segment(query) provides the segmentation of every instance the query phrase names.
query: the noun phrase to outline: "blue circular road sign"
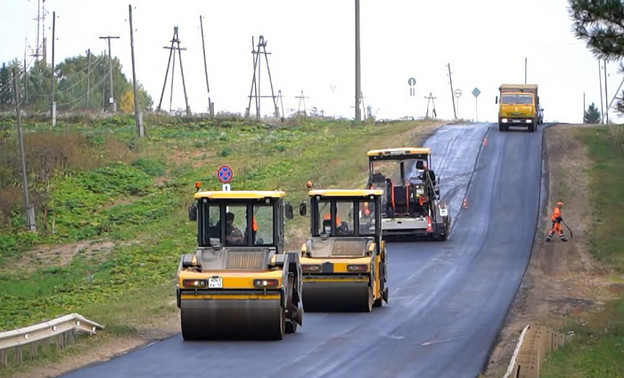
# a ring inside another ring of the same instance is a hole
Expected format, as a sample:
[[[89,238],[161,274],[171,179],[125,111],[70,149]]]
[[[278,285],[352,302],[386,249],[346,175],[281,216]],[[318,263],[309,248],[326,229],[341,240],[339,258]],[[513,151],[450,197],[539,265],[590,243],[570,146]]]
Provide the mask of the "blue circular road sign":
[[[217,175],[218,179],[223,183],[227,183],[232,180],[233,176],[233,172],[231,168],[227,165],[223,165],[218,168]]]

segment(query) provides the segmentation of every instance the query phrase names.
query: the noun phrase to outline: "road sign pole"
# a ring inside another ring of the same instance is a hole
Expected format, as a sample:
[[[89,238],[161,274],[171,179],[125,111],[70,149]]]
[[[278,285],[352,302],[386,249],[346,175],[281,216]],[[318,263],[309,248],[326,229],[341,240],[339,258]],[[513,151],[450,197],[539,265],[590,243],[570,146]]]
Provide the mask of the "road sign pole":
[[[476,116],[476,122],[478,122],[478,96],[480,95],[481,91],[476,87],[475,87],[472,92],[472,93],[475,98]]]

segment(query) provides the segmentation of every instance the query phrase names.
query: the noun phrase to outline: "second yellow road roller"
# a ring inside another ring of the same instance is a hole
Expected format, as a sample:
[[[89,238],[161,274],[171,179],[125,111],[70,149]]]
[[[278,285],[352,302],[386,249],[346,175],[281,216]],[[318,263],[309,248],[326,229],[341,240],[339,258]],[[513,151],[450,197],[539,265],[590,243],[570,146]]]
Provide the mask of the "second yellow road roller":
[[[311,235],[301,247],[301,262],[303,274],[303,305],[305,311],[355,311],[370,312],[374,306],[379,306],[388,301],[388,296],[385,242],[382,238],[381,198],[383,194],[383,190],[347,189],[313,189],[308,192],[310,203]],[[305,206],[300,206],[300,213],[305,214],[307,210]]]

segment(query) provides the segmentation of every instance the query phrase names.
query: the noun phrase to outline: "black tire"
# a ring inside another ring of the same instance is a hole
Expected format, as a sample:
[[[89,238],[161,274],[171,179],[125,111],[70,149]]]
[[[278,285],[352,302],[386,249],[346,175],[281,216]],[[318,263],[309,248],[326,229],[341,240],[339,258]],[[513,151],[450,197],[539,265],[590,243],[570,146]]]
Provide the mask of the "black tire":
[[[507,130],[507,127],[502,124],[499,124],[499,131],[501,131],[502,132]]]
[[[366,302],[364,309],[363,307],[364,312],[371,312],[373,307],[374,301],[374,299],[373,288],[369,286],[368,290],[368,294],[367,303]]]
[[[282,340],[286,330],[286,321],[284,313],[284,311],[279,311],[279,318],[278,323],[279,321],[278,327],[274,330],[273,330],[271,335],[270,338],[274,340]]]

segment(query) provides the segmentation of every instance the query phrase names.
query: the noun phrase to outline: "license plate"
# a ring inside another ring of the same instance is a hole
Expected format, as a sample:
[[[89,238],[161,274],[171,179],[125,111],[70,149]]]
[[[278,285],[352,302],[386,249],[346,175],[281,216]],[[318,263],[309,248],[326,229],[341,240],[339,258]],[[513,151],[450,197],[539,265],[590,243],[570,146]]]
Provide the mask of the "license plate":
[[[223,286],[222,278],[220,277],[210,277],[208,281],[208,287],[211,288],[222,288]]]
[[[443,216],[443,217],[448,215],[448,210],[445,208],[441,209],[440,210],[440,215]]]

